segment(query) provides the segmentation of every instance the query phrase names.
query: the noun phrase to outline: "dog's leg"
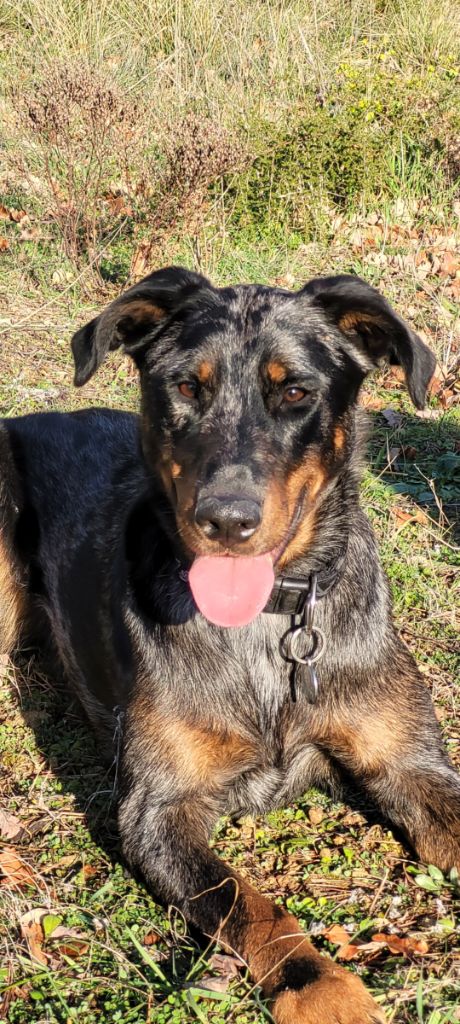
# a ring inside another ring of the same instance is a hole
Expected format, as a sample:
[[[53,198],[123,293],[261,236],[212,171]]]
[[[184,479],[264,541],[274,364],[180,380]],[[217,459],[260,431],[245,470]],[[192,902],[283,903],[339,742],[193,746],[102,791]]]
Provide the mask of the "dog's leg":
[[[429,693],[409,653],[401,646],[392,673],[372,682],[372,688],[363,686],[358,697],[353,697],[334,719],[331,737],[327,745],[331,754],[356,778],[360,786],[366,789],[390,821],[403,831],[420,859],[446,870],[453,867],[460,868],[460,779],[445,751]]]
[[[148,712],[145,702],[137,701],[127,716],[119,819],[124,856],[161,902],[177,907],[194,926],[243,958],[253,978],[270,1000],[276,1024],[377,1024],[385,1019],[359,979],[317,952],[300,929],[295,918],[259,894],[208,848],[208,835],[225,801],[225,790],[237,773],[254,761],[254,750],[248,741],[237,736],[213,734],[203,728]]]

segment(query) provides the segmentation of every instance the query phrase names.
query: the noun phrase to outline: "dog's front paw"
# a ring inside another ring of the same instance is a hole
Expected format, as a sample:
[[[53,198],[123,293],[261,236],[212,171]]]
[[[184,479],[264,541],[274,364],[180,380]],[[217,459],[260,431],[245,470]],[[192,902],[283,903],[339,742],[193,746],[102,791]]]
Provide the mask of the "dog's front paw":
[[[318,980],[297,990],[288,989],[278,994],[270,1008],[276,1024],[384,1024],[385,1016],[368,992],[360,979],[341,968],[334,965]]]

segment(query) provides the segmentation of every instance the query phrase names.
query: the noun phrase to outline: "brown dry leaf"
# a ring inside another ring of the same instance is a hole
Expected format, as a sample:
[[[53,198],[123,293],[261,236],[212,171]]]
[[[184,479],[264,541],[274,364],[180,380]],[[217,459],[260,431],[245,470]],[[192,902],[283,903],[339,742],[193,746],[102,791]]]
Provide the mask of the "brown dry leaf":
[[[9,219],[9,210],[2,204],[0,204],[0,219],[10,220]]]
[[[340,948],[337,953],[337,958],[346,961],[358,958],[373,958],[385,947],[385,943],[374,941],[370,942],[357,944],[349,943]]]
[[[404,510],[396,507],[391,509],[391,513],[394,518],[403,523],[407,523],[415,520],[415,515]]]
[[[402,447],[401,451],[405,458],[409,459],[411,461],[415,460],[418,454],[417,449],[413,446],[407,445]]]
[[[39,239],[39,233],[37,228],[24,227],[20,232],[17,237],[18,241],[22,242],[31,241],[35,241]]]
[[[430,383],[429,388],[429,394],[435,395],[439,393],[443,386],[444,382],[444,378],[440,375],[438,371],[435,371]]]
[[[29,218],[25,210],[19,210],[11,208],[9,211],[9,216],[11,221],[18,223],[22,222],[25,218]]]
[[[13,885],[19,887],[30,885],[36,885],[36,879],[31,867],[20,858],[13,849],[0,852],[0,871],[5,875],[0,884],[3,886]]]
[[[0,236],[0,252],[4,252],[8,251],[10,247],[9,244],[8,239],[2,236]]]
[[[14,815],[0,809],[0,835],[7,839],[14,839],[19,836],[23,829],[20,821]]]
[[[41,874],[51,874],[60,869],[67,869],[81,862],[81,857],[77,854],[66,854],[56,862],[45,865],[41,868]]]
[[[321,823],[324,817],[324,813],[323,809],[319,807],[313,806],[308,809],[308,816],[309,820],[312,824],[316,825]]]
[[[77,958],[87,952],[90,946],[87,935],[77,928],[59,925],[53,929],[49,938],[53,945],[53,951],[73,958]]]
[[[143,941],[143,945],[148,946],[155,945],[159,942],[161,937],[157,933],[153,932],[148,932],[144,937]]]
[[[36,960],[45,966],[48,962],[48,958],[43,949],[43,945],[45,937],[41,922],[43,917],[49,912],[41,908],[36,908],[23,914],[19,919],[19,923],[22,936],[26,940],[30,955]]]
[[[91,878],[96,876],[98,874],[98,870],[94,865],[86,864],[82,866],[80,874],[85,881]]]
[[[125,198],[120,195],[116,196],[108,195],[107,200],[110,210],[113,215],[131,217],[133,216],[133,209],[131,205],[127,203]]]
[[[334,924],[328,928],[322,933],[327,940],[334,944],[341,946],[350,942],[350,937],[347,931],[341,925]]]
[[[343,816],[341,820],[342,824],[349,826],[356,825],[361,825],[365,823],[365,819],[363,815],[358,812],[353,811],[349,811]]]
[[[360,947],[350,942],[350,936],[342,926],[338,925],[333,925],[323,932],[324,937],[330,942],[339,946],[337,953],[337,958],[346,961],[354,959],[359,955]]]
[[[425,940],[421,940],[411,937],[403,937],[383,933],[379,933],[372,936],[372,941],[376,943],[383,943],[387,945],[390,952],[397,954],[401,954],[409,956],[414,955],[423,955],[427,953],[429,948],[428,944]]]
[[[460,278],[456,278],[451,284],[447,290],[451,296],[455,299],[460,299]]]
[[[366,944],[356,945],[350,942],[340,947],[337,953],[337,958],[344,961],[350,961],[355,959],[363,953]]]
[[[445,277],[454,277],[460,268],[460,262],[457,256],[452,252],[446,252],[442,260],[440,270],[440,276]]]
[[[429,525],[430,520],[428,515],[420,508],[418,508],[415,513],[414,516],[415,521],[419,524],[425,526]]]

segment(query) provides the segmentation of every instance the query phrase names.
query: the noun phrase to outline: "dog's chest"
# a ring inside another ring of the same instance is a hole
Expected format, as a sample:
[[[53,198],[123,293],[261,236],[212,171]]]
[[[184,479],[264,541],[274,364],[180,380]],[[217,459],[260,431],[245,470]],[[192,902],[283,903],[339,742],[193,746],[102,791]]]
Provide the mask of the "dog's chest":
[[[198,619],[179,627],[158,627],[154,645],[150,642],[144,652],[150,678],[164,707],[173,706],[174,714],[187,721],[198,722],[203,730],[227,737],[229,733],[248,742],[254,753],[250,765],[235,763],[233,777],[228,789],[227,810],[231,813],[262,813],[273,807],[285,804],[294,795],[300,795],[308,786],[311,776],[310,768],[314,751],[310,738],[312,718],[315,713],[304,697],[294,700],[290,681],[291,667],[282,657],[279,646],[285,618],[268,615],[258,619],[257,626],[236,630],[210,630],[208,625]]]

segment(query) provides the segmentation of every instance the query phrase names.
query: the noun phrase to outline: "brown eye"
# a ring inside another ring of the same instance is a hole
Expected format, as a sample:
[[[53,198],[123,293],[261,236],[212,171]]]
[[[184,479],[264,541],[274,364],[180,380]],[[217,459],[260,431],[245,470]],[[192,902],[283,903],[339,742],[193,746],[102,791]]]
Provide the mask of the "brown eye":
[[[307,394],[306,390],[300,387],[296,386],[290,386],[285,389],[283,393],[283,400],[291,404],[301,401]]]
[[[192,381],[184,381],[178,384],[178,390],[185,398],[190,399],[195,399],[197,392],[197,385]]]

